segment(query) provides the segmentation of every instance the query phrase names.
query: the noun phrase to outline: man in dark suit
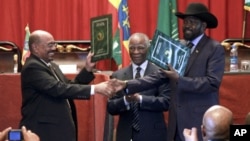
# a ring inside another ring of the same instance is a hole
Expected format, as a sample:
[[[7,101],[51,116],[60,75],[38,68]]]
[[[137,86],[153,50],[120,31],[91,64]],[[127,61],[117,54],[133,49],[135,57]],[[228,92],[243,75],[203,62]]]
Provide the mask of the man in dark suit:
[[[138,92],[146,89],[150,87],[156,87],[160,84],[164,83],[175,82],[175,85],[173,85],[170,105],[169,109],[168,134],[168,141],[184,141],[183,130],[187,128],[197,127],[198,131],[198,139],[202,141],[201,131],[199,127],[202,123],[202,119],[203,115],[208,108],[213,105],[217,105],[219,102],[219,89],[224,72],[225,60],[225,52],[223,47],[216,41],[206,35],[204,31],[208,28],[216,28],[218,23],[217,19],[213,14],[209,12],[206,6],[200,3],[191,3],[187,8],[185,14],[177,12],[175,15],[184,20],[183,28],[184,38],[186,43],[192,43],[193,45],[191,49],[192,52],[185,70],[184,76],[181,76],[169,65],[170,70],[161,71],[149,75],[141,79],[129,81],[127,82],[127,93],[133,93]],[[117,91],[125,87],[126,83],[118,80],[111,80],[110,83],[116,86]]]
[[[91,95],[97,93],[102,94],[110,97],[113,90],[114,91],[112,87],[108,86],[106,82],[93,85],[83,85],[90,83],[94,79],[94,75],[92,72],[95,63],[91,63],[92,52],[88,54],[85,67],[79,73],[73,82],[67,79],[57,65],[52,61],[54,53],[56,49],[56,43],[52,35],[46,31],[38,30],[31,33],[29,40],[29,47],[31,54],[30,56],[26,61],[21,72],[22,103],[21,111],[22,117],[20,123],[20,127],[24,125],[38,135],[42,141],[76,141],[76,130],[74,121],[72,115],[71,109],[73,105],[68,103],[73,99],[90,99]]]
[[[170,90],[167,83],[157,88],[153,88],[149,90],[127,96],[124,92],[120,92],[115,96],[109,99],[107,106],[108,112],[113,115],[119,115],[119,118],[116,135],[116,141],[150,141],[154,140],[161,141],[166,141],[167,134],[167,130],[163,112],[168,110],[169,104],[169,98]],[[150,43],[148,38],[145,34],[141,33],[134,33],[129,40],[129,52],[131,60],[131,64],[128,66],[113,73],[111,77],[123,80],[127,80],[132,79],[137,77],[137,67],[141,68],[140,72],[140,76],[143,76],[158,70],[159,68],[146,60],[147,51]],[[139,103],[138,109],[139,121],[139,131],[133,125],[134,115],[133,111],[134,109],[133,105],[135,101]]]

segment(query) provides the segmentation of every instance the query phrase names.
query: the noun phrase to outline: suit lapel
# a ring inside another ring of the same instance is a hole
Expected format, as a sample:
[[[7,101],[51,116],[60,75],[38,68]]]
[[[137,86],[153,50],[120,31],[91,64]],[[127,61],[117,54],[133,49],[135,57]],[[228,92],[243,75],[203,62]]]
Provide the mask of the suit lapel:
[[[55,64],[51,62],[52,67],[53,67],[55,72],[57,76],[61,82],[65,82],[62,72],[60,71],[58,67],[57,68]]]
[[[133,79],[133,72],[132,65],[129,66],[129,68],[128,66],[124,72],[123,76],[123,80]]]
[[[145,72],[144,76],[149,74],[153,72],[154,71],[153,67],[154,68],[153,64],[152,64],[149,62],[148,62]]]
[[[183,75],[187,75],[187,74],[189,71],[192,65],[195,61],[197,57],[198,57],[200,53],[204,48],[204,46],[207,40],[207,36],[205,35],[204,35],[199,42],[194,50],[190,56],[189,61],[188,59],[188,63],[185,70],[185,74]]]

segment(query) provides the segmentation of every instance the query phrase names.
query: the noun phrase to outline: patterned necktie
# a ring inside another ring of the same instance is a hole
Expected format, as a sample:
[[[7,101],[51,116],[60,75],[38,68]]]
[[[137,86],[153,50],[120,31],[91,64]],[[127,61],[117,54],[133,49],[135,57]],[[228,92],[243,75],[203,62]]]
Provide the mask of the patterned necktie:
[[[140,131],[139,120],[139,112],[138,114],[139,103],[137,102],[133,102],[132,105],[133,116],[132,125],[133,129],[138,132]],[[137,67],[137,71],[135,77],[136,78],[140,78],[141,77],[140,73],[141,69],[140,67]]]
[[[137,71],[135,75],[135,78],[140,78],[141,77],[140,72],[141,71],[141,67],[137,67],[136,69]]]

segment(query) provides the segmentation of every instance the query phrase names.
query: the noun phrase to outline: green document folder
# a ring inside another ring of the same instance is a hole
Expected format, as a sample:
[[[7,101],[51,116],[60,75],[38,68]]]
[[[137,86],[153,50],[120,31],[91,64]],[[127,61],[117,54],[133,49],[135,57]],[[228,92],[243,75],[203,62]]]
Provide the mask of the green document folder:
[[[112,16],[110,13],[109,15],[105,15],[92,18],[91,18],[90,22],[91,24],[91,52],[95,53],[91,60],[94,62],[104,59],[111,58],[112,56]]]
[[[158,66],[166,70],[168,69],[167,64],[171,64],[174,69],[179,73],[179,75],[183,76],[185,71],[186,66],[190,55],[191,50],[187,47],[180,43],[180,42],[175,40],[171,38],[167,35],[163,33],[156,29],[155,34],[151,43],[151,47],[150,47],[147,55],[147,59]]]

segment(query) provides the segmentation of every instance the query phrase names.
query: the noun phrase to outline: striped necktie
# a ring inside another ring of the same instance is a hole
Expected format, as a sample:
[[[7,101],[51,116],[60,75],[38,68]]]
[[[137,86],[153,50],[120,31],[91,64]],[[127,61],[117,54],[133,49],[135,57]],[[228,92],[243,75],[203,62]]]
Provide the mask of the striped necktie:
[[[139,103],[137,102],[133,102],[132,105],[133,116],[132,125],[133,129],[138,132],[140,131],[139,120],[139,112],[138,114]],[[141,77],[140,73],[141,69],[140,67],[137,67],[137,71],[135,75],[135,78],[140,78]]]
[[[141,69],[141,67],[137,67],[136,70],[137,70],[135,76],[135,78],[140,78],[141,77],[140,73]]]

